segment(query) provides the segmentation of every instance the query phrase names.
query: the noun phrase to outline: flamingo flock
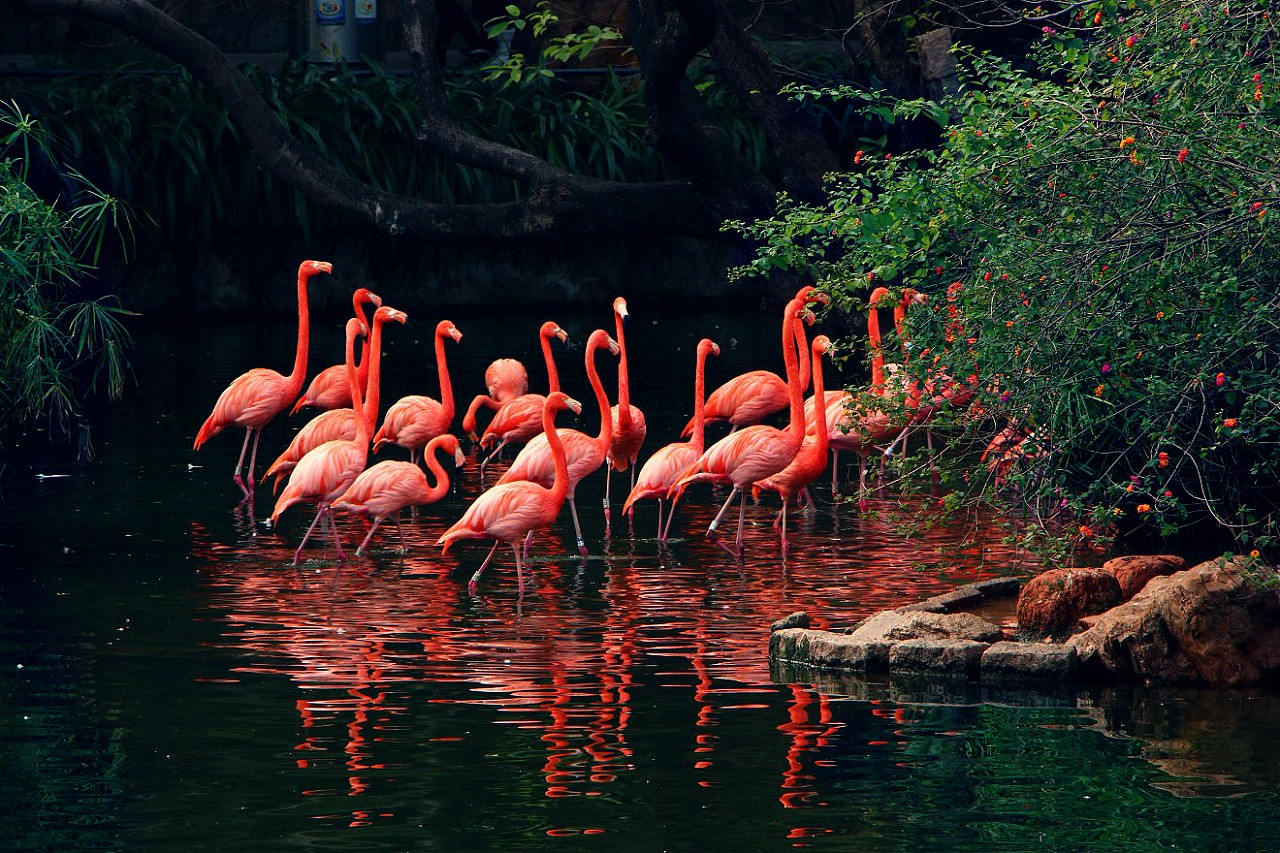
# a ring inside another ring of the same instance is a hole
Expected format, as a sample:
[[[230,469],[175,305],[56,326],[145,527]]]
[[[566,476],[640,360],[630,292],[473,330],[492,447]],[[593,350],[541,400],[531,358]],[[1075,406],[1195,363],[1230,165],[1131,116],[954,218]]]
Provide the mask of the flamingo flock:
[[[706,395],[708,359],[721,351],[709,337],[698,341],[694,362],[694,413],[680,437],[642,458],[648,431],[644,411],[632,402],[625,328],[630,315],[624,297],[612,301],[612,326],[593,330],[585,345],[583,367],[600,421],[594,434],[555,423],[562,412],[582,415],[584,405],[562,391],[552,343],[567,343],[568,333],[552,320],[542,324],[537,333],[547,376],[547,393],[530,392],[529,371],[515,358],[496,358],[485,372],[485,393],[475,395],[462,418],[461,433],[475,444],[481,485],[487,469],[509,446],[522,445],[512,462],[437,539],[443,556],[455,542],[468,539],[492,540],[493,546],[467,585],[473,593],[501,543],[511,546],[520,591],[534,536],[557,523],[567,502],[580,555],[590,555],[575,499],[577,485],[603,468],[605,537],[610,536],[612,473],[626,473],[629,488],[620,513],[631,523],[639,501],[657,501],[657,542],[667,544],[679,501],[701,483],[730,489],[705,534],[708,539],[739,558],[743,553],[747,494],[777,493],[782,503],[773,522],[785,553],[788,515],[794,504],[813,506],[810,489],[830,464],[835,494],[837,452],[852,449],[860,458],[858,496],[865,507],[868,460],[894,451],[913,427],[924,429],[943,406],[963,406],[973,395],[973,383],[958,383],[941,373],[921,382],[907,380],[903,368],[885,363],[877,310],[890,295],[883,287],[871,293],[868,315],[872,383],[859,393],[827,389],[823,369],[834,344],[823,334],[808,340],[806,328],[815,322],[814,307],[828,304],[827,295],[808,285],[792,296],[778,318],[784,377],[763,369],[740,374]],[[379,419],[384,325],[410,319],[364,286],[352,293],[352,314],[345,323],[344,362],[319,372],[304,389],[310,340],[309,286],[334,270],[329,262],[307,260],[297,272],[298,343],[291,374],[256,367],[231,381],[195,437],[194,450],[229,426],[247,430],[232,478],[251,507],[254,498],[256,457],[263,429],[279,415],[318,409],[264,473],[276,494],[270,525],[296,504],[313,505],[315,513],[293,556],[296,565],[313,536],[328,537],[340,561],[347,560],[335,514],[356,515],[370,526],[355,553],[361,557],[384,520],[394,520],[404,552],[402,512],[441,501],[451,491],[450,475],[438,456],[452,457],[456,470],[466,462],[460,436],[453,433],[455,403],[446,350],[462,341],[462,332],[448,319],[437,322],[433,337],[439,397],[416,393],[398,399]],[[907,309],[924,298],[909,290],[893,305],[900,341]],[[737,530],[731,542],[720,540],[720,526],[737,498]],[[606,388],[596,362],[617,358],[617,388]],[[707,425],[726,421],[730,432],[708,446]],[[395,448],[408,452],[408,460],[369,460]],[[483,411],[493,412],[482,433],[478,423]],[[785,410],[782,424],[766,422]]]

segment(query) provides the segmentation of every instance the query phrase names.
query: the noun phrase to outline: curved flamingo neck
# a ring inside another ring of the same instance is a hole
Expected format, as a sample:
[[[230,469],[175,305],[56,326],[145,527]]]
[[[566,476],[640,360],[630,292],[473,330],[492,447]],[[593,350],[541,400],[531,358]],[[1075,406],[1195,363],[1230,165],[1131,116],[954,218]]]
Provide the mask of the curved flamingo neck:
[[[796,349],[799,343],[796,336],[794,320],[797,313],[803,309],[803,303],[793,299],[787,306],[782,325],[782,345],[789,392],[790,416],[788,429],[796,436],[803,436],[805,423],[803,411],[803,391],[801,387]]]
[[[794,334],[797,350],[797,358],[800,374],[800,384],[802,392],[807,389],[811,381],[809,359],[809,349],[803,316],[805,303],[801,302],[799,315],[794,319]]]
[[[349,325],[346,348],[346,371],[349,390],[351,394],[356,426],[356,434],[354,441],[358,446],[367,447],[371,432],[362,390],[360,386],[354,360],[354,353],[355,349],[353,329],[356,321],[352,320]],[[372,379],[376,384],[378,371],[371,368]]]
[[[497,411],[502,406],[498,401],[487,395],[477,395],[473,399],[465,413],[461,422],[461,427],[465,434],[473,434],[477,427],[477,413],[481,406]]]
[[[872,351],[871,372],[871,385],[874,393],[881,393],[885,385],[885,362],[882,345],[882,341],[877,310],[873,305],[868,312],[868,336]]]
[[[435,338],[435,351],[437,362],[441,397],[440,399],[443,409],[444,422],[451,425],[455,412],[454,398],[446,358],[445,338],[449,333],[443,329],[438,329]]]
[[[562,503],[569,490],[569,477],[567,459],[563,443],[555,427],[555,408],[551,405],[544,404],[542,420],[544,433],[546,434],[554,466],[554,477],[552,485],[549,491],[554,501]]]
[[[825,387],[821,361],[822,353],[816,344],[812,351],[812,367],[811,372],[814,391],[815,419],[815,433],[818,443],[824,454],[829,441],[829,429],[826,415],[827,405],[825,395]]]
[[[288,377],[288,393],[284,396],[295,397],[301,392],[306,373],[309,348],[309,309],[307,287],[310,276],[309,272],[300,271],[297,278],[297,295],[298,323],[297,340],[293,370]]]
[[[558,373],[551,346],[551,335],[547,333],[540,334],[541,342],[541,346],[548,376],[549,389],[549,393],[560,391],[560,383]]]
[[[361,387],[367,388],[367,398],[363,400],[363,410],[356,407],[356,416],[358,424],[362,424],[367,433],[365,441],[373,434],[380,406],[380,376],[382,329],[387,318],[375,315],[369,339],[369,369],[366,381]]]
[[[601,426],[596,442],[607,449],[612,440],[613,432],[613,421],[610,403],[595,365],[595,353],[605,346],[604,341],[608,338],[603,334],[593,334],[586,351],[585,366],[589,382],[595,394],[601,414]]]
[[[624,319],[620,313],[615,310],[616,339],[619,347],[618,390],[619,425],[625,429],[630,426],[632,418],[630,408],[628,362],[624,326]]]
[[[710,348],[698,347],[695,377],[695,395],[694,424],[691,439],[691,444],[700,454],[705,448],[705,369],[706,361]]]
[[[358,366],[358,380],[363,388],[368,389],[369,362],[371,347],[371,335],[365,336],[362,343],[360,359]],[[356,300],[355,311],[364,323],[366,329],[371,329],[370,316],[365,306],[373,303],[367,303],[363,300]]]
[[[894,307],[894,321],[895,331],[898,337],[902,351],[902,362],[905,367],[909,359],[909,353],[908,340],[905,331],[905,322],[907,311],[908,299],[905,298]]]
[[[443,498],[450,486],[448,474],[440,462],[437,451],[445,442],[446,436],[437,436],[430,441],[424,453],[428,475],[428,488],[424,497],[427,502],[434,502]]]

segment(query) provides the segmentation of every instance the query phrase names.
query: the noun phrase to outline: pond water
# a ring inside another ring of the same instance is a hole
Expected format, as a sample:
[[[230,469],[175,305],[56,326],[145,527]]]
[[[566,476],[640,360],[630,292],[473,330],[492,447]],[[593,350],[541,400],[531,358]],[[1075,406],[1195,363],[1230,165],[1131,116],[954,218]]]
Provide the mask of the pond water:
[[[862,516],[820,490],[816,514],[792,520],[792,547],[784,560],[771,526],[776,499],[748,507],[747,556],[738,562],[701,536],[724,494],[691,489],[665,549],[655,541],[652,502],[604,538],[599,475],[577,490],[591,558],[578,559],[568,517],[536,542],[526,595],[517,596],[510,553],[501,551],[473,597],[466,584],[489,546],[466,542],[442,558],[434,541],[481,489],[472,455],[451,495],[406,519],[407,554],[396,554],[394,525],[366,556],[340,566],[327,546],[309,548],[300,567],[290,562],[309,515],[294,509],[272,530],[269,490],[259,486],[256,514],[242,504],[230,477],[241,438],[228,432],[194,453],[191,440],[228,378],[253,365],[288,366],[294,333],[287,320],[250,327],[141,325],[135,355],[137,387],[95,420],[96,462],[80,466],[52,453],[12,461],[0,516],[0,834],[4,850],[785,850],[1277,850],[1277,697],[1267,693],[1117,689],[991,697],[908,682],[871,683],[769,667],[768,623],[797,609],[832,627],[978,579],[1026,570],[1026,557],[1001,543],[994,523],[978,547],[959,547],[963,532],[937,528],[904,537],[891,494]],[[628,331],[634,402],[647,412],[650,433],[641,457],[674,438],[691,409],[694,343],[705,334],[725,348],[710,364],[708,385],[755,366],[781,370],[774,311],[677,316],[634,302]],[[525,359],[536,391],[545,381],[534,341],[541,320],[556,319],[573,337],[556,352],[567,392],[590,401],[580,362],[589,330],[612,324],[607,304],[600,311],[506,317],[452,315],[465,337],[448,351],[460,408],[481,388],[484,365],[501,354]],[[416,311],[405,328],[387,327],[384,403],[406,392],[437,393],[430,335],[438,316]],[[342,318],[336,309],[315,317],[311,372],[340,358]],[[306,418],[298,416],[267,429],[262,451],[268,462]],[[364,527],[344,519],[343,540],[354,546]],[[595,432],[590,404],[577,426]]]

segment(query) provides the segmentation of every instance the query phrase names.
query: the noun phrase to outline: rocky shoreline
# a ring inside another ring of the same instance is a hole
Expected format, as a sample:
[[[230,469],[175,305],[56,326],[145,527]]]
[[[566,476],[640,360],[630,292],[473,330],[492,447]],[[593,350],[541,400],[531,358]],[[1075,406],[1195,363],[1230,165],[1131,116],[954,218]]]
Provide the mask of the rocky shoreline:
[[[1235,687],[1280,681],[1280,579],[1275,569],[1248,557],[1220,558],[1184,570],[1182,558],[1166,555],[1116,558],[1100,568],[1051,570],[1024,583],[1010,577],[973,583],[934,598],[874,615],[842,631],[812,629],[805,613],[793,613],[772,625],[769,653],[774,666],[903,679],[943,679],[986,688],[1044,688],[1098,681],[1188,686]],[[983,612],[1000,612],[1001,606],[1016,619],[991,621]]]

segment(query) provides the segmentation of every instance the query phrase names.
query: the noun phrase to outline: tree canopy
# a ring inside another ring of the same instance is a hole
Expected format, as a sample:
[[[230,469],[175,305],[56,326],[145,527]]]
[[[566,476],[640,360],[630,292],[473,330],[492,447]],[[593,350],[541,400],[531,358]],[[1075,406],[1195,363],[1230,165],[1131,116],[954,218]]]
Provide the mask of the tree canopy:
[[[975,377],[981,391],[972,408],[951,414],[963,431],[953,485],[989,493],[997,483],[966,447],[982,448],[995,430],[1008,427],[1014,441],[1024,438],[1009,482],[1040,520],[1064,522],[1066,538],[1094,545],[1119,532],[1169,534],[1195,520],[1209,519],[1248,549],[1273,541],[1280,424],[1279,248],[1273,224],[1280,176],[1280,77],[1276,53],[1277,23],[1267,2],[1105,2],[1071,5],[1043,25],[1042,38],[1025,65],[970,50],[963,57],[961,89],[946,101],[872,99],[869,106],[895,118],[929,114],[946,127],[943,146],[903,156],[867,152],[856,169],[831,175],[823,203],[786,202],[779,217],[736,226],[764,246],[740,275],[799,269],[816,276],[850,312],[863,312],[869,280],[926,292],[932,307],[910,317],[911,368],[919,381]],[[864,92],[846,89],[836,96],[866,100]],[[815,97],[811,89],[794,88],[795,98]]]

